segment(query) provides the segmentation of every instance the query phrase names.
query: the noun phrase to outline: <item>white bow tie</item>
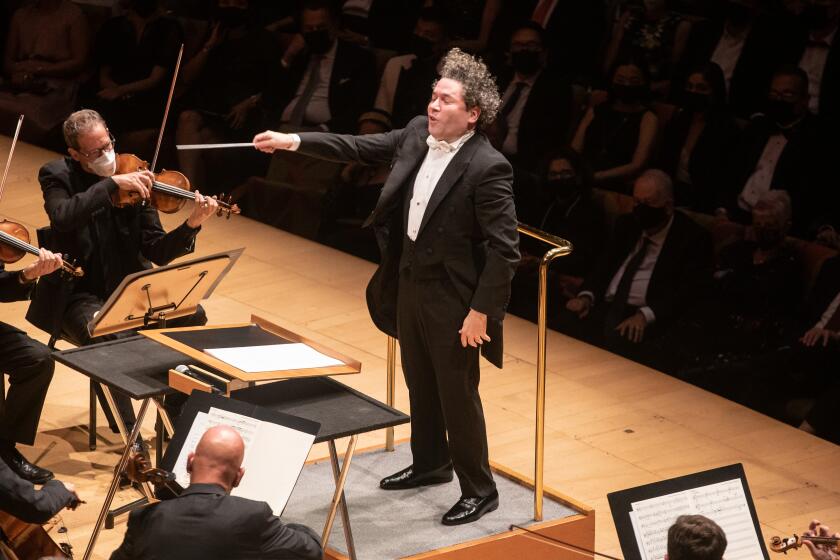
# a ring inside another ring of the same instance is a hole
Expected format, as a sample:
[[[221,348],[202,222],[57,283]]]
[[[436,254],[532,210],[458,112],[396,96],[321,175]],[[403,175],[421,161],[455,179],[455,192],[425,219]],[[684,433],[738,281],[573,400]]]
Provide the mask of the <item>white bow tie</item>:
[[[426,142],[430,149],[435,150],[439,150],[448,153],[453,152],[456,148],[456,146],[447,142],[443,140],[437,140],[433,137],[430,134],[427,138]]]

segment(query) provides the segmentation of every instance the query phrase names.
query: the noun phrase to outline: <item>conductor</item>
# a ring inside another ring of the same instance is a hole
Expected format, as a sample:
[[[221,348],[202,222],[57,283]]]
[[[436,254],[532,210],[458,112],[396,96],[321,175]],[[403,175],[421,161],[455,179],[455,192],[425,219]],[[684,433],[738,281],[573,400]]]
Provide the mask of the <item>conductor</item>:
[[[372,225],[383,257],[367,289],[368,306],[374,323],[384,332],[399,339],[404,373],[410,398],[412,465],[380,481],[384,490],[400,490],[447,482],[457,473],[462,497],[441,519],[445,526],[472,522],[498,507],[499,498],[489,465],[486,429],[479,393],[479,351],[498,368],[502,366],[502,324],[510,293],[510,283],[519,260],[517,223],[512,192],[512,168],[502,154],[493,148],[481,130],[495,118],[501,102],[495,80],[482,62],[454,48],[442,60],[439,80],[434,84],[426,116],[416,117],[403,129],[375,135],[355,136],[310,132],[290,135],[266,130],[254,138],[255,148],[270,153],[280,148],[327,160],[373,165],[390,163],[391,171],[367,225]]]

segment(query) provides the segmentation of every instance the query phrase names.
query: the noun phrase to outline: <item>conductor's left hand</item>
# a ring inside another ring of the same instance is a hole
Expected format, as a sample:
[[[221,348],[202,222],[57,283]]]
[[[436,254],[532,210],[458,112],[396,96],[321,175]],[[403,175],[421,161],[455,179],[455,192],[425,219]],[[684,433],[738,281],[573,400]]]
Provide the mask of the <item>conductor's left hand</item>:
[[[206,197],[202,195],[196,189],[195,194],[195,200],[192,212],[187,221],[187,225],[191,228],[196,229],[218,210],[218,201],[213,197]]]
[[[487,315],[471,309],[464,320],[462,327],[459,331],[461,344],[465,349],[468,345],[474,347],[478,347],[485,341],[491,341],[490,337],[486,334],[487,322]]]

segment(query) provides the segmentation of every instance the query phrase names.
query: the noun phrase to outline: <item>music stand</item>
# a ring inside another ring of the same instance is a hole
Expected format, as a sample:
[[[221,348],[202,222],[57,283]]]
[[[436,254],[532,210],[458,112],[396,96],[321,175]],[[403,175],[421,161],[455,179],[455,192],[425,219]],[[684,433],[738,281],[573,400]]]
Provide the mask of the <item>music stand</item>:
[[[166,320],[194,314],[201,300],[207,299],[242,254],[245,248],[240,248],[127,275],[107,300],[101,309],[88,324],[88,329],[92,337],[152,326],[166,327]]]

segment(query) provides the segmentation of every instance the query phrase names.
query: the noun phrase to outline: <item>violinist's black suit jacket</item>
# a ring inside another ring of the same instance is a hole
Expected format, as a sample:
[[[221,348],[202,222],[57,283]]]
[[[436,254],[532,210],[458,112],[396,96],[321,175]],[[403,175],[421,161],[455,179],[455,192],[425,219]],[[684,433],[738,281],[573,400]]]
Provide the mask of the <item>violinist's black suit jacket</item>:
[[[294,560],[319,560],[323,557],[320,541],[312,530],[302,525],[282,523],[274,514],[266,503],[226,494],[222,488],[214,484],[193,484],[177,497],[131,512],[124,540],[120,547],[111,554],[111,560]]]
[[[466,496],[485,496],[494,488],[488,467],[483,413],[478,393],[478,352],[472,348],[462,349],[458,332],[470,308],[487,315],[490,340],[482,345],[482,354],[499,368],[502,363],[502,324],[510,293],[510,283],[519,260],[517,224],[512,194],[512,170],[504,156],[494,149],[482,133],[475,134],[454,154],[429,199],[415,243],[405,233],[415,177],[428,151],[428,118],[416,117],[403,129],[375,135],[351,136],[302,132],[299,153],[341,162],[355,161],[372,166],[391,162],[391,171],[368,223],[373,225],[383,258],[367,289],[368,306],[374,322],[385,333],[399,338],[411,404],[414,465],[417,471],[432,470],[452,461]]]
[[[0,461],[0,510],[10,514],[25,522],[43,524],[71,502],[73,496],[66,488],[63,483],[57,480],[51,480],[44,484],[40,490],[36,490],[32,483],[21,478],[7,466],[6,462]]]

